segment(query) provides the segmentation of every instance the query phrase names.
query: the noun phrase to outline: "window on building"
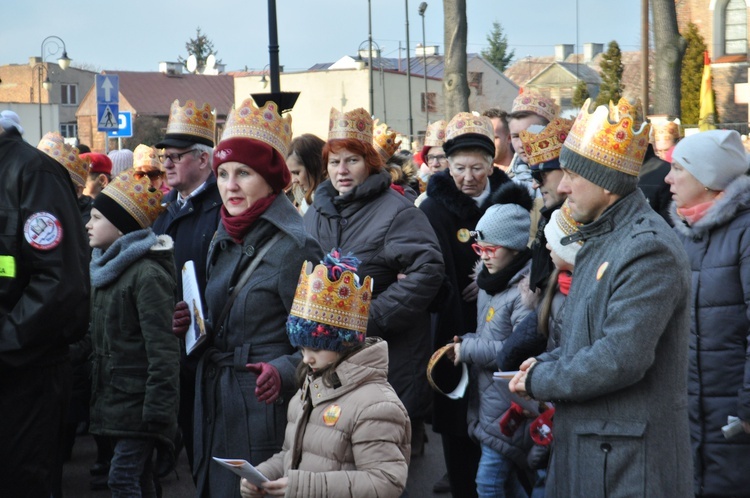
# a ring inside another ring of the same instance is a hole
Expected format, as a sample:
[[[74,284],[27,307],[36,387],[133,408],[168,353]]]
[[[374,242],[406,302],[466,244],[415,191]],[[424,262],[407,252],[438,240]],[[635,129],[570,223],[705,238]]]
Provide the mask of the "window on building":
[[[728,55],[747,54],[747,8],[745,0],[729,0],[725,7],[724,17],[725,21],[724,28],[724,53]]]
[[[423,91],[421,94],[421,112],[428,112],[433,113],[437,112],[437,101],[435,92],[430,92],[426,93],[427,97],[425,100],[425,94]]]
[[[77,90],[77,85],[73,84],[61,84],[61,105],[78,105]]]
[[[468,72],[468,84],[470,88],[475,88],[476,92],[476,95],[483,95],[483,84],[482,86],[483,78],[483,72]]]
[[[70,123],[60,123],[60,134],[65,138],[77,138],[77,123],[74,122]]]

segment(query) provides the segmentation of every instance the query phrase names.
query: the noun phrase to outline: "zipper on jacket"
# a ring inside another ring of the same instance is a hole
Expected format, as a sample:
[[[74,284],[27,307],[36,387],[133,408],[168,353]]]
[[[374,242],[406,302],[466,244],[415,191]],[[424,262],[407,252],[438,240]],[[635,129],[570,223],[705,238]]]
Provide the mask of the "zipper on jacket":
[[[612,448],[612,446],[608,443],[601,443],[600,448],[604,453],[603,476],[603,483],[602,481],[603,489],[603,494],[604,498],[607,498],[608,495],[607,490],[607,472],[608,456]]]

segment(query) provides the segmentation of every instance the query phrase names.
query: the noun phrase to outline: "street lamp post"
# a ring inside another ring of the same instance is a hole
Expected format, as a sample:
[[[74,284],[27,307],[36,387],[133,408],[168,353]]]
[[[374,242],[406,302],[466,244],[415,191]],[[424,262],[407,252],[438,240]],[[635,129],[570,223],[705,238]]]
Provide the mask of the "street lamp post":
[[[65,43],[60,37],[52,35],[45,38],[41,44],[41,58],[38,70],[38,94],[39,116],[39,128],[40,140],[43,135],[42,110],[42,85],[47,92],[51,89],[52,85],[49,79],[49,72],[45,66],[45,59],[47,55],[53,55],[58,53],[62,48],[62,56],[58,59],[58,63],[61,69],[65,70],[70,66],[71,60],[68,56]],[[42,83],[42,74],[43,70],[47,71],[47,78]],[[49,48],[48,41],[54,45],[54,50]],[[45,55],[45,46],[48,45],[48,51]]]
[[[408,112],[409,134],[409,145],[411,148],[411,143],[413,136],[413,125],[412,104],[411,83],[410,60],[409,22],[408,17],[408,0],[405,0],[406,16],[406,60],[407,91],[408,93]]]
[[[424,103],[426,119],[426,130],[429,125],[429,114],[428,95],[427,72],[426,46],[425,23],[425,12],[428,6],[427,2],[422,2],[419,6],[419,14],[422,18],[422,27],[423,41],[422,45],[423,51],[423,61],[424,83]]]
[[[368,43],[370,48],[370,52],[368,57],[369,63],[370,93],[370,112],[371,116],[375,116],[374,109],[374,95],[373,76],[372,53],[372,47],[375,47],[381,78],[381,84],[383,96],[383,120],[387,122],[386,105],[386,92],[383,71],[382,51],[378,43],[370,39],[361,42],[357,50],[357,60],[361,61],[362,59],[361,52],[363,44]]]
[[[369,86],[370,108],[370,116],[374,115],[374,90],[373,79],[372,56],[373,44],[372,33],[371,10],[371,0],[368,0],[368,29],[369,51]],[[378,47],[378,53],[380,50]]]

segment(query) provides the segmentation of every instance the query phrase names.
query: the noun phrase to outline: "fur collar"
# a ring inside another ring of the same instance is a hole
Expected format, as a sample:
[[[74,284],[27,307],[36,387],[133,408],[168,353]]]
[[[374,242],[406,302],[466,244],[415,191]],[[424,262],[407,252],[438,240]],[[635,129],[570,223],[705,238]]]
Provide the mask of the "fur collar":
[[[692,226],[688,225],[676,212],[674,201],[670,208],[670,215],[674,223],[675,228],[679,233],[692,238],[702,238],[715,228],[728,223],[742,211],[750,209],[750,176],[741,176],[736,179],[726,188],[722,197],[716,201],[701,219]]]
[[[435,174],[430,178],[427,189],[427,196],[442,205],[460,219],[479,218],[484,211],[492,204],[492,194],[483,202],[481,207],[477,205],[471,197],[459,191],[447,168],[446,170]],[[510,181],[506,174],[497,168],[493,168],[493,173],[489,176],[490,188],[490,192],[493,193],[504,183]]]

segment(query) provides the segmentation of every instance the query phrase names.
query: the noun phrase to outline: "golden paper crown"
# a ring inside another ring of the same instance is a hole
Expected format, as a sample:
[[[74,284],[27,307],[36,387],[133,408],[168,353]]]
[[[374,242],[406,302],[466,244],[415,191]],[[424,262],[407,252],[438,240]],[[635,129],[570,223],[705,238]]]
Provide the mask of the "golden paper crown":
[[[191,100],[187,101],[184,107],[180,107],[179,100],[175,100],[171,106],[169,119],[166,134],[167,137],[180,138],[192,140],[213,147],[215,134],[216,122],[216,118],[215,114],[208,103],[204,103],[202,107],[198,107],[195,101]]]
[[[83,158],[79,157],[78,149],[64,142],[64,138],[59,133],[53,132],[48,132],[41,139],[37,147],[38,148],[57,161],[66,168],[72,180],[76,186],[84,187],[88,176],[89,163]]]
[[[253,99],[249,98],[242,102],[241,106],[232,110],[229,114],[225,128],[222,136],[222,140],[233,138],[248,138],[260,141],[269,145],[281,154],[282,158],[286,159],[292,138],[292,117],[287,113],[282,119],[276,103],[268,101],[262,108],[258,108]]]
[[[445,129],[448,123],[444,120],[439,120],[428,125],[425,136],[424,146],[435,147],[441,147],[444,143],[446,139]]]
[[[559,210],[559,214],[555,217],[556,219],[557,225],[565,236],[574,235],[583,224],[576,221],[572,216],[571,210],[567,198]],[[583,245],[583,240],[576,241],[579,245]]]
[[[577,117],[565,142],[565,147],[576,153],[597,163],[632,176],[638,176],[648,144],[650,124],[643,121],[639,99],[632,105],[623,97],[615,107],[611,101],[609,106],[599,106],[591,113],[590,108],[591,99],[587,99]]]
[[[454,116],[446,126],[445,133],[445,141],[454,139],[459,136],[471,133],[485,135],[494,143],[494,128],[491,121],[488,117],[476,115],[470,112],[460,112]]]
[[[134,176],[135,170],[131,168],[120,173],[103,189],[100,195],[106,195],[119,204],[138,224],[142,228],[149,227],[164,209],[161,205],[161,201],[163,194],[159,189],[152,188],[149,178],[145,176],[138,179]]]
[[[159,160],[157,150],[154,148],[140,143],[135,149],[133,153],[133,168],[137,169],[154,170],[162,170],[163,166]]]
[[[532,133],[527,130],[523,130],[519,133],[519,137],[522,143],[528,159],[528,165],[532,166],[556,159],[559,157],[562,147],[573,124],[573,120],[557,118],[548,123],[548,124],[540,133]]]
[[[521,88],[521,92],[513,101],[511,113],[526,111],[534,113],[543,117],[550,121],[557,117],[560,111],[559,106],[551,99],[535,92],[525,91]]]
[[[650,118],[653,140],[654,143],[661,142],[674,142],[683,136],[683,132],[680,120],[677,118],[672,121],[665,118]]]
[[[356,139],[369,144],[373,144],[373,122],[371,117],[365,109],[359,108],[343,113],[334,108],[331,108],[329,122],[329,127],[328,140],[341,139]]]
[[[369,310],[372,294],[372,280],[370,276],[365,277],[361,285],[357,285],[357,277],[352,271],[344,271],[336,281],[332,282],[328,276],[328,268],[322,264],[314,266],[309,262],[305,262],[302,267],[290,314],[298,317],[334,327],[352,330],[362,333],[366,333]]]
[[[373,145],[384,160],[386,162],[397,152],[401,144],[401,140],[397,140],[397,132],[389,128],[386,123],[379,123],[377,118],[373,125]]]

